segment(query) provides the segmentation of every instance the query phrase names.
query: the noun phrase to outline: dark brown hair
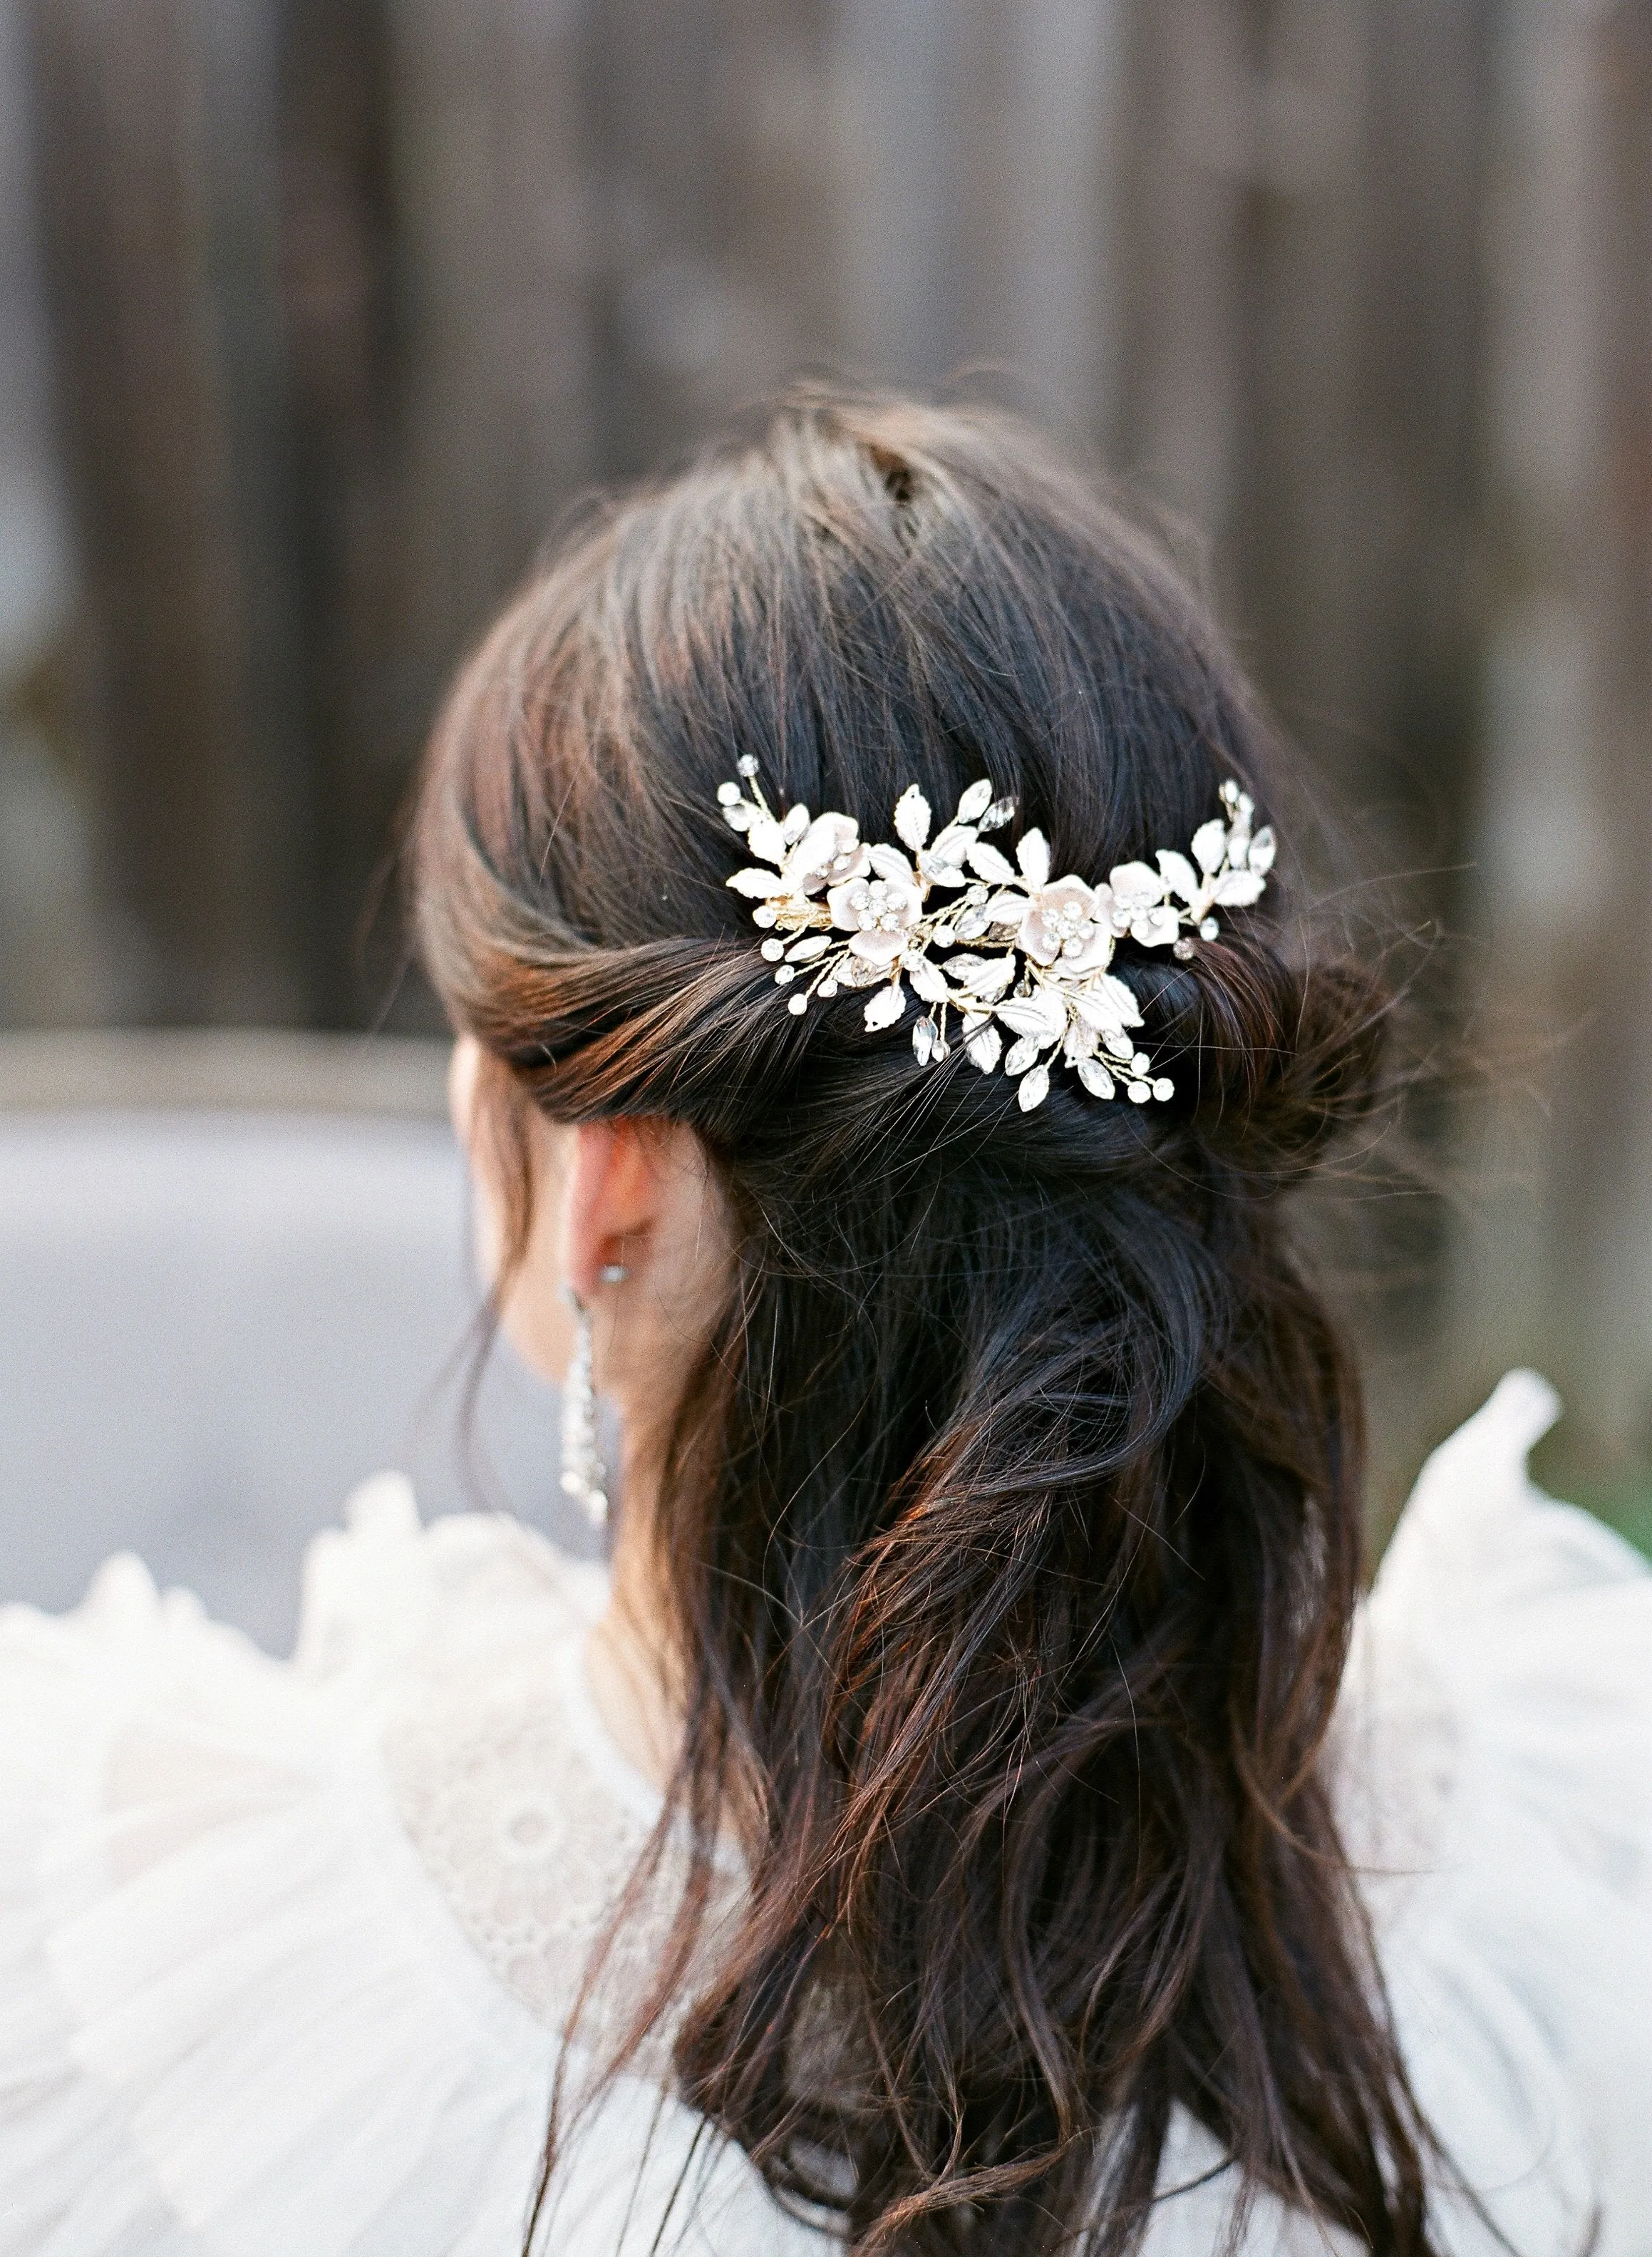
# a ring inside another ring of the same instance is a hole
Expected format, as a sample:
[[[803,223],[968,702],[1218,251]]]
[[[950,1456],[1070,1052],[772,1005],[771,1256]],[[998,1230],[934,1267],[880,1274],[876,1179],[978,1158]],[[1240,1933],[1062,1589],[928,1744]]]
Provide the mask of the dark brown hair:
[[[853,993],[789,1016],[759,956],[716,789],[749,754],[777,803],[847,811],[875,838],[909,782],[943,810],[982,775],[1084,876],[1190,840],[1231,775],[1270,803],[1272,747],[1223,637],[1159,551],[1014,421],[989,412],[803,397],[657,487],[589,510],[465,669],[436,735],[417,822],[414,870],[424,957],[456,1024],[480,1037],[505,1100],[566,1121],[626,1114],[688,1123],[710,1155],[731,1216],[735,1283],[677,1419],[658,1544],[686,1680],[685,1739],[667,1815],[703,1844],[730,1807],[744,1812],[750,1891],[678,2027],[681,2092],[788,2195],[826,2206],[861,2252],[1128,2252],[1147,2221],[1172,2110],[1188,2109],[1258,2185],[1391,2253],[1426,2252],[1425,2133],[1413,2105],[1319,1765],[1360,1580],[1361,1438],[1358,1388],[1338,1331],[1292,1252],[1281,1198],[1373,1093],[1384,1003],[1374,976],[1288,921],[1284,876],[1188,964],[1121,947],[1170,1103],[1099,1102],[1064,1073],[1038,1111],[958,1054],[923,1070],[902,1033],[867,1034]],[[662,1977],[629,2046],[681,1987],[705,1888],[702,1849]]]

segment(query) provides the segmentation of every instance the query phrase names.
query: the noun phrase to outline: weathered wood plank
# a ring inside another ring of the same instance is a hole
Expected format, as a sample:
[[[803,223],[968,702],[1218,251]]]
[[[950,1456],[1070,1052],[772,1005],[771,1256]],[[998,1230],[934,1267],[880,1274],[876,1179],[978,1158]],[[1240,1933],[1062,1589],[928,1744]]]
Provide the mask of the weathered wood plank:
[[[274,528],[260,513],[272,488],[248,449],[237,386],[268,379],[272,237],[257,190],[264,74],[251,11],[226,6],[207,20],[185,0],[139,0],[114,11],[81,0],[29,0],[30,75],[44,129],[35,135],[46,281],[54,337],[60,428],[78,542],[86,623],[85,726],[98,782],[102,864],[118,924],[124,1010],[138,1018],[292,1017],[307,1008],[298,933],[307,902],[279,683],[279,575],[268,569]]]
[[[1524,0],[1510,12],[1493,245],[1496,290],[1489,442],[1495,479],[1486,763],[1476,809],[1482,885],[1475,897],[1487,1045],[1514,1058],[1471,1121],[1484,1150],[1486,1191],[1458,1234],[1458,1329],[1486,1369],[1516,1355],[1544,1362],[1572,1405],[1567,1449],[1604,1475],[1652,1457],[1652,960],[1645,945],[1644,876],[1652,855],[1652,10],[1551,9]]]

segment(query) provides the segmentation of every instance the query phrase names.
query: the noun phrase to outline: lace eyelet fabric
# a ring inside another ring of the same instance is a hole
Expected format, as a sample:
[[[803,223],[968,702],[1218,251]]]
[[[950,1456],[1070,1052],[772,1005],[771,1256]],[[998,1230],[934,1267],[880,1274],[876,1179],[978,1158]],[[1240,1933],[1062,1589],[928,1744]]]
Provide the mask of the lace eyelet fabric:
[[[485,1966],[548,2031],[566,2034],[598,1947],[604,1952],[599,1978],[580,2012],[578,2035],[597,2047],[619,2038],[647,1992],[689,1875],[689,1859],[680,1835],[663,1843],[639,1901],[613,1927],[632,1877],[652,1844],[658,1801],[605,1738],[583,1673],[589,1621],[540,1578],[495,1579],[485,1605],[469,1580],[462,1605],[448,1603],[402,1673],[383,1740],[384,1760],[401,1821],[429,1877]],[[724,1858],[702,1935],[703,1953],[738,1884]],[[645,2048],[646,2064],[663,2075],[672,2031],[668,2017]]]

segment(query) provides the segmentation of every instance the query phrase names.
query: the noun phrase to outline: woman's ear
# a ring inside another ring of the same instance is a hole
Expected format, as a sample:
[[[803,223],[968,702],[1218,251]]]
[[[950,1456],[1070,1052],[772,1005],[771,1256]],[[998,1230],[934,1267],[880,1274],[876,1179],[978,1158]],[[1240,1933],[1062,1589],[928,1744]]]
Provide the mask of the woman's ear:
[[[598,1360],[617,1388],[633,1376],[643,1393],[627,1417],[671,1398],[674,1372],[723,1291],[728,1244],[703,1150],[688,1128],[657,1119],[557,1124],[529,1111],[522,1121],[532,1178],[527,1239],[501,1297],[503,1329],[532,1369],[560,1380],[574,1341],[574,1326],[561,1290],[566,1284],[584,1305],[603,1311]],[[484,1054],[472,1037],[462,1037],[455,1046],[448,1079],[454,1128],[470,1160],[477,1269],[484,1286],[499,1283],[507,1186],[498,1179],[503,1159],[490,1132]],[[604,1270],[622,1267],[646,1292],[603,1293]]]
[[[619,1266],[632,1270],[647,1258],[649,1242],[667,1196],[660,1145],[642,1122],[622,1119],[577,1124],[570,1129],[561,1185],[560,1243],[563,1272],[580,1301],[590,1302],[604,1269]]]

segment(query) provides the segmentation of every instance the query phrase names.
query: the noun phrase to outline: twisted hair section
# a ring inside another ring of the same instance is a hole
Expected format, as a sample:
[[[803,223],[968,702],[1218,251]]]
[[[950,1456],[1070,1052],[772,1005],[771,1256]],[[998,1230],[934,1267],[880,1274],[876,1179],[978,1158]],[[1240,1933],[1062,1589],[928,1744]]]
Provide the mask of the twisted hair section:
[[[667,1809],[705,1839],[736,1812],[751,1886],[708,1970],[693,1955],[701,1886],[627,2046],[671,2010],[681,2092],[751,2154],[781,2197],[824,2207],[862,2253],[1130,2252],[1150,2218],[1172,2117],[1187,2111],[1218,2140],[1238,2188],[1266,2188],[1394,2257],[1427,2252],[1427,2133],[1413,2105],[1320,1765],[1359,1585],[1361,1433],[1358,1390],[1339,1335],[1293,1249],[1286,1195],[1375,1099],[1386,1000],[1375,976],[1300,926],[1281,885],[1185,965],[1119,952],[1177,1095],[1152,1109],[1098,1102],[1060,1084],[1035,1113],[960,1055],[921,1070],[900,1034],[868,1034],[855,995],[787,1015],[725,880],[738,856],[714,803],[732,757],[750,752],[784,802],[845,810],[871,830],[908,782],[943,806],[984,775],[1083,876],[1192,834],[1231,774],[1268,807],[1276,760],[1229,654],[1199,604],[1147,543],[1018,427],[985,414],[804,398],[666,485],[588,513],[466,669],[432,748],[413,851],[424,956],[455,1021],[485,1046],[526,1215],[526,1116],[669,1118],[695,1131],[717,1175],[733,1242],[732,1285],[678,1415],[655,1547],[685,1694],[683,1749]]]

